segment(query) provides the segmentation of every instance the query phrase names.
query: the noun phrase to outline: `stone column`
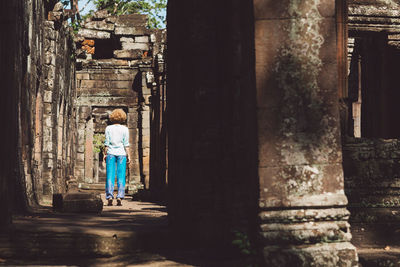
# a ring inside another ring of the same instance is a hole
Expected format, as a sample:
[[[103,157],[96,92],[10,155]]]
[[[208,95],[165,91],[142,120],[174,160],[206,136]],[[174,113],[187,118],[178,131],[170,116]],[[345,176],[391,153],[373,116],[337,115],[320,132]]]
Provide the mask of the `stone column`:
[[[350,243],[351,237],[348,221],[349,213],[346,208],[347,199],[344,193],[340,132],[338,113],[338,78],[336,40],[335,0],[284,0],[280,1],[268,0],[254,0],[255,24],[256,72],[258,123],[260,196],[259,203],[264,257],[268,266],[357,266],[357,257],[354,246]]]
[[[93,135],[94,131],[93,130],[93,118],[91,118],[91,119],[87,121],[85,132],[85,182],[88,183],[93,183]]]

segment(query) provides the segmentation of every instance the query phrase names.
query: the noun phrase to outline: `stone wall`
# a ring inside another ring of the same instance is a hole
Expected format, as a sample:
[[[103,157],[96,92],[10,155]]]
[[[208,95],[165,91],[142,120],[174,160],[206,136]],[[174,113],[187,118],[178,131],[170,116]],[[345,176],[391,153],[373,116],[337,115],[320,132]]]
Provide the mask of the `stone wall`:
[[[400,193],[399,189],[400,185],[400,141],[396,139],[377,139],[355,138],[346,138],[346,142],[343,146],[343,165],[344,169],[346,194],[349,200],[349,206],[352,208],[400,208]]]
[[[349,16],[348,20],[349,36],[349,66],[348,70],[349,80],[348,92],[343,96],[347,104],[348,114],[342,120],[346,126],[343,135],[374,138],[397,138],[400,133],[400,127],[398,123],[396,114],[400,112],[398,101],[400,95],[395,85],[400,82],[397,71],[399,67],[400,57],[400,4],[395,1],[351,1],[349,3]]]
[[[61,193],[65,192],[65,181],[75,174],[73,172],[76,155],[76,123],[75,118],[76,114],[75,103],[76,96],[75,83],[75,61],[73,37],[71,30],[66,24],[56,20],[44,22],[44,55],[43,76],[44,80],[43,91],[38,93],[37,102],[39,104],[37,116],[43,118],[37,119],[39,123],[36,127],[36,139],[37,150],[35,150],[35,163],[39,166],[38,170],[41,184],[38,188],[42,188],[43,195],[52,197],[53,193]],[[40,130],[40,120],[43,120],[42,133]],[[37,154],[42,153],[42,158]]]
[[[1,207],[7,209],[25,209],[39,203],[47,202],[51,199],[52,193],[63,192],[65,185],[65,177],[72,174],[73,144],[74,124],[70,124],[73,115],[75,91],[73,55],[74,48],[68,27],[61,17],[55,21],[46,20],[49,11],[55,11],[63,16],[62,4],[55,5],[54,1],[20,1],[2,2],[1,15],[2,28],[1,45],[1,65],[2,81],[6,95],[2,98],[4,102],[2,106],[6,120],[6,142],[2,148],[6,149],[2,154],[4,170],[1,182],[7,188],[6,193],[1,196],[6,198],[2,203]],[[68,134],[65,129],[65,125],[69,125]]]
[[[128,114],[127,125],[130,133],[131,159],[128,170],[128,190],[135,191],[143,185],[148,189],[150,184],[150,127],[152,108],[153,95],[157,92],[163,81],[155,78],[155,74],[160,73],[157,62],[163,65],[163,57],[165,38],[165,32],[158,30],[150,30],[146,28],[147,16],[136,14],[116,16],[111,16],[105,10],[96,12],[93,16],[84,22],[75,40],[77,44],[79,57],[77,61],[78,67],[77,78],[79,114],[78,119],[78,151],[77,164],[75,170],[82,187],[92,187],[89,185],[104,183],[105,179],[105,167],[102,161],[102,152],[93,146],[93,138],[97,138],[104,134],[105,127],[109,124],[108,115],[117,107],[124,109]]]

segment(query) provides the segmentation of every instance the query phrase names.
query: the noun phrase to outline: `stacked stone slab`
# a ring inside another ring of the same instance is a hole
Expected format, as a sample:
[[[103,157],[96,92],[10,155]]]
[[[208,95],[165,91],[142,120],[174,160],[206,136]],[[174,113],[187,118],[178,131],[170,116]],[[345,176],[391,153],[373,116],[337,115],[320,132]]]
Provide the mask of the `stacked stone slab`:
[[[108,123],[108,116],[114,108],[123,108],[128,114],[127,125],[130,133],[131,157],[128,174],[129,187],[135,190],[145,184],[149,184],[150,115],[151,105],[150,97],[156,84],[154,80],[155,64],[154,58],[162,55],[164,51],[165,33],[160,30],[150,30],[146,28],[147,22],[147,16],[138,14],[111,16],[105,10],[97,12],[83,23],[75,40],[78,47],[78,56],[77,62],[79,69],[77,73],[78,101],[79,112],[78,121],[78,151],[77,164],[75,170],[83,186],[94,183],[98,184],[104,182],[105,176],[104,166],[98,152],[93,153],[93,135],[103,134]]]

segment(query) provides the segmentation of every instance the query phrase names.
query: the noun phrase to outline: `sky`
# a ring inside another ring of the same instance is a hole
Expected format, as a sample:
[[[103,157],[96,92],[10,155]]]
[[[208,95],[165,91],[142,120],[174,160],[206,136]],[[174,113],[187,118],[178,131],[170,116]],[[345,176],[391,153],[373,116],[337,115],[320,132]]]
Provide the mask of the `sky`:
[[[93,1],[87,0],[78,0],[78,8],[79,6],[80,15],[84,15],[88,13],[91,10],[95,10],[95,5],[94,7]],[[167,26],[163,23],[161,23],[161,28],[165,28]],[[163,13],[164,17],[166,16],[166,12]]]
[[[88,0],[79,0],[78,2],[78,6],[80,10],[82,15],[83,15],[87,14],[90,10],[94,10],[95,8],[92,2]],[[85,7],[85,6],[89,1],[89,4]],[[85,8],[82,10],[82,9],[84,6]]]

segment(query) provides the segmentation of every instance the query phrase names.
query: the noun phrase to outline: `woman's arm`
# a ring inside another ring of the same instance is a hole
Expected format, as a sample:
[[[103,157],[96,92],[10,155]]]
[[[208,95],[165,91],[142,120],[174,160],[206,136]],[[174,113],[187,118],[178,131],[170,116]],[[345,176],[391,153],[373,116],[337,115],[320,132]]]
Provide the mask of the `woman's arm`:
[[[105,161],[107,156],[108,148],[106,145],[103,151],[103,161]]]
[[[127,159],[127,163],[131,162],[130,161],[130,151],[129,147],[124,147],[126,154]]]
[[[105,148],[104,146],[103,157],[103,161],[105,161],[107,156],[108,151],[108,147],[110,144],[110,137],[108,125],[105,130],[105,139],[104,144]]]

